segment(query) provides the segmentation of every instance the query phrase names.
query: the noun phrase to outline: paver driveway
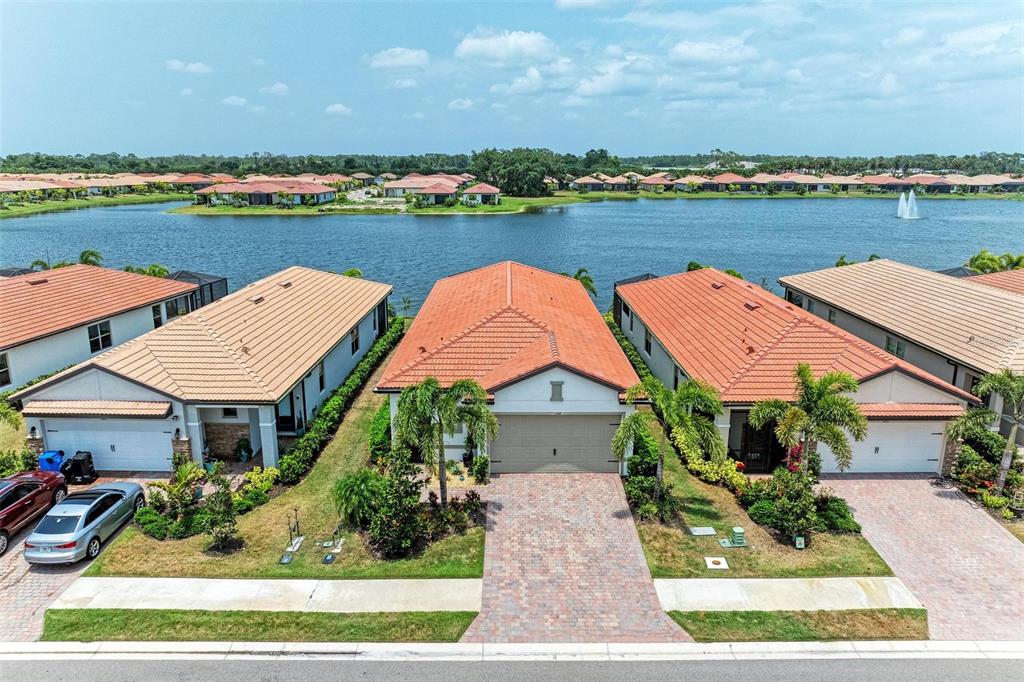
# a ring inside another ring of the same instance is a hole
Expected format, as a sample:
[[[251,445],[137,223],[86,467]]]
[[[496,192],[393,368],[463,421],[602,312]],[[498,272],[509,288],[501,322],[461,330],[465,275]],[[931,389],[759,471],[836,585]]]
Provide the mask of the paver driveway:
[[[12,537],[8,550],[0,559],[0,641],[34,641],[41,635],[45,610],[89,565],[90,561],[82,561],[69,566],[53,566],[31,565],[23,559],[24,540],[35,526],[35,521]],[[127,480],[142,484],[166,476],[158,474],[131,473],[124,476],[103,476],[91,485]],[[92,486],[71,486],[71,491],[86,489]]]
[[[618,475],[609,474],[507,474],[495,478],[487,488],[487,528],[482,610],[461,640],[467,642],[657,642],[691,640],[661,609]]]
[[[1024,585],[1020,579],[1024,563],[1024,545],[1004,529],[983,510],[974,508],[953,489],[945,489],[932,486],[927,475],[890,475],[823,477],[823,483],[848,501],[863,529],[863,533],[896,574],[928,609],[931,638],[951,640],[996,640],[1019,639],[1024,631]]]

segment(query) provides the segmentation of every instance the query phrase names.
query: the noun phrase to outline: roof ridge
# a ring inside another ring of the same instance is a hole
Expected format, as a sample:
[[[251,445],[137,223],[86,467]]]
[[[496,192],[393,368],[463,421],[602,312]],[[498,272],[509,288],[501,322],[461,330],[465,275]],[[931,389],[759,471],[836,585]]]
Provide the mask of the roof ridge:
[[[557,339],[555,334],[553,330],[548,330],[548,341],[550,350],[552,355],[556,362],[560,362],[560,351],[558,346]]]

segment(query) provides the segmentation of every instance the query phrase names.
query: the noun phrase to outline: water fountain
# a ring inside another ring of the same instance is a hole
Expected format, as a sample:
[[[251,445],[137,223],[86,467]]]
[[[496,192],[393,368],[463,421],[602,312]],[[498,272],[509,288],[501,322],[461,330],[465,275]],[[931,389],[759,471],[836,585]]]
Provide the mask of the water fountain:
[[[912,188],[908,195],[901,191],[897,213],[897,218],[902,219],[919,219],[919,216],[916,201],[916,197]]]

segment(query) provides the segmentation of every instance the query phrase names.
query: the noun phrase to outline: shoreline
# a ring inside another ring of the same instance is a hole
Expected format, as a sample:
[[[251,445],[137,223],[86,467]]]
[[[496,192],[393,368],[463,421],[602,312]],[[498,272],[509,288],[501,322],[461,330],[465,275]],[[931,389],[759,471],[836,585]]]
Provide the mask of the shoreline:
[[[111,197],[103,196],[98,196],[86,199],[47,200],[37,203],[32,203],[10,207],[6,210],[0,210],[0,219],[27,217],[45,213],[103,207],[184,201],[192,201],[192,195],[187,193],[155,193],[151,194],[130,194]]]

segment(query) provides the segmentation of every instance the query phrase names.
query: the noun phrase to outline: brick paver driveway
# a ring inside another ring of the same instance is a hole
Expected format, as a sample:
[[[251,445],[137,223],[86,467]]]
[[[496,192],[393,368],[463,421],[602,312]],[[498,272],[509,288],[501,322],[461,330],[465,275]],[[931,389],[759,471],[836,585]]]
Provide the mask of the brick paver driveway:
[[[1019,639],[1024,631],[1024,585],[1020,579],[1024,563],[1024,545],[1004,529],[983,510],[974,508],[955,491],[932,486],[927,475],[891,475],[824,477],[823,483],[848,500],[863,528],[863,534],[928,610],[931,638],[951,640],[996,640]]]
[[[89,565],[90,561],[82,561],[70,566],[53,566],[31,565],[23,559],[24,540],[35,526],[34,522],[11,538],[9,549],[0,559],[0,641],[34,641],[41,635],[45,610]],[[115,481],[133,481],[141,484],[167,475],[134,473],[123,476],[110,475],[99,478],[92,486]],[[72,486],[71,491],[84,489],[91,486]]]
[[[508,474],[496,477],[486,489],[488,511],[482,611],[461,640],[468,642],[650,642],[690,641],[689,636],[662,612],[618,476],[613,474]]]

